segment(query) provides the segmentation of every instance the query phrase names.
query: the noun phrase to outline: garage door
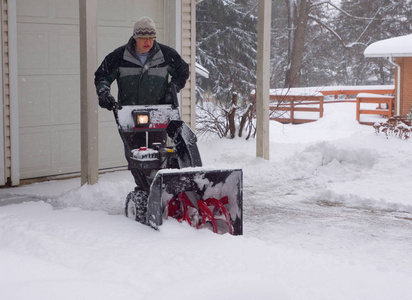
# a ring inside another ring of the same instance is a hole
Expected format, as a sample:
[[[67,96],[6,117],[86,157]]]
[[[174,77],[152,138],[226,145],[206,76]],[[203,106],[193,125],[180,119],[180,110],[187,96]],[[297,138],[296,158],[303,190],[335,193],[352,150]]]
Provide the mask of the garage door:
[[[18,0],[17,5],[18,62],[20,153],[20,179],[80,172],[80,96],[79,37],[78,0]],[[171,16],[167,13],[175,1],[155,0],[148,1],[118,0],[98,0],[98,64],[107,54],[127,41],[131,35],[133,24],[141,16],[148,15],[154,19],[158,28],[158,35],[161,42],[165,41],[165,19],[167,23]],[[126,162],[123,156],[123,147],[113,120],[112,114],[100,109],[99,114],[99,169],[125,166]],[[113,95],[117,93],[113,85]]]

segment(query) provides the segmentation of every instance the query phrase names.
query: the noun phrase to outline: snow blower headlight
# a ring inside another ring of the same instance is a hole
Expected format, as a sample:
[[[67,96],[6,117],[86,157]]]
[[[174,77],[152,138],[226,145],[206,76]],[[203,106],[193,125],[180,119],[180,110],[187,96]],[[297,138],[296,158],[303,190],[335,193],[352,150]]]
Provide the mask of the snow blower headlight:
[[[137,111],[133,111],[132,113],[135,127],[147,127],[150,123],[150,113],[148,112]]]
[[[145,125],[149,123],[149,115],[138,115],[137,118],[137,124],[140,125]]]

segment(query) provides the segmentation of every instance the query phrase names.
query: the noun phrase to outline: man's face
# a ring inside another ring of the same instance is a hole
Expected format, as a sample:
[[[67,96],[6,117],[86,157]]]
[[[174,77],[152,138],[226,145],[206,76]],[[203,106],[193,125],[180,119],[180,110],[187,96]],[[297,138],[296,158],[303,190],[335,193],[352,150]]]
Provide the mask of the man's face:
[[[144,54],[148,52],[153,46],[154,40],[154,38],[136,38],[136,49],[139,53]]]

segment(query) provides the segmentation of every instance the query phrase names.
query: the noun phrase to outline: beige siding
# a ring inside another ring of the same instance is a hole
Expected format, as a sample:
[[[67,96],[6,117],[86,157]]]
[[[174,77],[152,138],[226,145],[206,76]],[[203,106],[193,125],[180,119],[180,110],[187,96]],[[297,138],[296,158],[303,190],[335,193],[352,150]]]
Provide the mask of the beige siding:
[[[0,180],[0,185],[3,185],[10,181],[11,173],[11,162],[10,121],[10,92],[9,79],[10,71],[9,73],[8,36],[8,9],[6,0],[1,0],[1,45],[2,55],[1,59],[3,76],[2,77],[2,97],[1,101],[2,109],[0,110],[2,113],[2,126],[0,127],[2,131],[0,135],[2,139],[2,147],[0,160],[2,158]]]
[[[185,87],[181,92],[182,106],[182,120],[186,122],[194,131],[195,127],[195,42],[196,38],[195,33],[195,25],[196,21],[195,17],[196,7],[196,0],[182,0],[182,50],[181,50],[183,59],[190,65],[190,76]]]

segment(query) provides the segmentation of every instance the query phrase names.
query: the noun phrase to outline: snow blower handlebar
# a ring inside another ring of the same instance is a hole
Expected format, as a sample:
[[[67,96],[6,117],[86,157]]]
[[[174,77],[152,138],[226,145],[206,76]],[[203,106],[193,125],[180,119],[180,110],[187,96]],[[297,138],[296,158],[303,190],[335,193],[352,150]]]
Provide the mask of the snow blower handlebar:
[[[126,147],[127,151],[131,153],[131,150],[128,143],[125,138],[123,134],[123,131],[120,124],[119,119],[118,110],[122,109],[122,107],[116,102],[113,107],[113,112],[116,123],[117,127],[118,125],[118,130],[125,147]]]

